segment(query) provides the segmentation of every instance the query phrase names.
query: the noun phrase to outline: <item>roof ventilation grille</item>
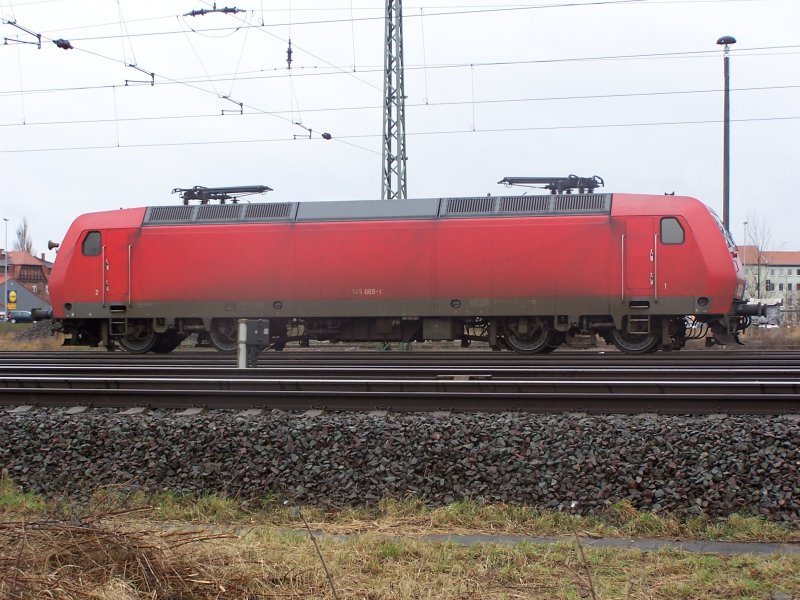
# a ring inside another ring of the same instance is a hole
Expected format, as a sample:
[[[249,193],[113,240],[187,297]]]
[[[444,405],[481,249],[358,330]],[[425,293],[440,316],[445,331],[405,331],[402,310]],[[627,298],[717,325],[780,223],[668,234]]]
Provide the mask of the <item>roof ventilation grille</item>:
[[[237,204],[206,204],[198,206],[197,221],[224,221],[239,220],[242,210],[242,206]]]
[[[145,216],[144,223],[169,223],[192,222],[194,207],[190,206],[163,206],[161,207],[149,207]]]
[[[558,213],[579,213],[583,214],[594,213],[606,213],[610,212],[611,194],[599,194],[565,195],[567,194],[554,196],[553,212]]]
[[[551,196],[511,196],[509,197],[501,197],[499,211],[501,213],[545,213],[549,211]]]
[[[293,203],[265,203],[244,205],[245,209],[244,220],[249,221],[280,220],[288,220],[292,218],[292,209]]]
[[[496,197],[463,197],[461,198],[448,198],[446,202],[445,214],[452,215],[456,214],[460,215],[475,214],[492,214],[496,212]]]

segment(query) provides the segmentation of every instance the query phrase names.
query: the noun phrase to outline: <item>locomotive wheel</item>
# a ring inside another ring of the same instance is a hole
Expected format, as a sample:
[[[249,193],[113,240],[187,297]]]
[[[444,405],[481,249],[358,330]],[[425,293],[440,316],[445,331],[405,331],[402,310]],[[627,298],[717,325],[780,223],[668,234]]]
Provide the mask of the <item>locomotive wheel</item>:
[[[159,336],[154,332],[150,321],[132,321],[129,325],[129,333],[116,339],[122,349],[127,352],[137,354],[141,354],[146,353],[153,349],[157,342]]]
[[[182,341],[183,337],[179,336],[177,332],[173,330],[168,331],[158,335],[156,342],[153,347],[153,352],[161,354],[168,353],[174,350]]]
[[[214,319],[208,332],[211,345],[219,351],[225,353],[233,353],[237,351],[238,345],[237,321],[233,319]]]
[[[651,323],[650,333],[646,334],[634,334],[615,329],[611,331],[611,338],[614,345],[621,351],[627,354],[644,354],[657,351],[660,340],[660,336],[653,331],[660,331],[660,323],[656,320]]]
[[[512,350],[518,353],[529,354],[543,352],[548,352],[552,345],[553,332],[546,320],[536,317],[521,317],[503,319],[502,326],[506,345]]]

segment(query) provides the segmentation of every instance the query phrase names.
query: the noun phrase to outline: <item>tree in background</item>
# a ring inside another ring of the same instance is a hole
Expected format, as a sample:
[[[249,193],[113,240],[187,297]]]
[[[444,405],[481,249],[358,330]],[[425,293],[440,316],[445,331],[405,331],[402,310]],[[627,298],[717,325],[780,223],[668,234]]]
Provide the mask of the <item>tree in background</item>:
[[[33,254],[33,243],[31,238],[28,224],[26,218],[23,218],[23,223],[17,227],[16,234],[16,239],[14,245],[14,249],[18,251],[24,251],[30,254]]]
[[[748,285],[751,297],[758,298],[766,298],[770,296],[766,293],[772,291],[771,287],[775,282],[769,282],[769,262],[766,256],[771,239],[770,229],[756,216],[749,215],[745,224],[746,230],[745,244],[754,247],[754,253],[748,257],[749,269]]]

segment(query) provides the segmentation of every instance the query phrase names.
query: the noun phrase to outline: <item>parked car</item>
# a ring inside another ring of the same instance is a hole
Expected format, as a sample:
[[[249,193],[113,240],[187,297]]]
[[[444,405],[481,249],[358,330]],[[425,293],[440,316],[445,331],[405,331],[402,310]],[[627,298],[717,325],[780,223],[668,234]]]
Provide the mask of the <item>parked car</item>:
[[[12,323],[29,323],[33,322],[32,314],[31,311],[9,311],[8,316],[8,321]]]

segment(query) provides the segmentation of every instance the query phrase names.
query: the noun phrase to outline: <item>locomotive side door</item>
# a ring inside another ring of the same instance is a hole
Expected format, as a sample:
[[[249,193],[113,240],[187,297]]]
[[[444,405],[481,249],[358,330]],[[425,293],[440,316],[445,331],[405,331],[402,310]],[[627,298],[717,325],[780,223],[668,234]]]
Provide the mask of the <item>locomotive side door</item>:
[[[626,300],[632,297],[653,297],[655,291],[656,257],[654,219],[648,216],[633,216],[627,218],[625,235],[622,242],[623,262],[623,295]]]
[[[130,286],[132,242],[132,238],[136,230],[132,229],[108,229],[103,232],[102,259],[103,281],[102,297],[103,305],[129,306],[131,302]]]

